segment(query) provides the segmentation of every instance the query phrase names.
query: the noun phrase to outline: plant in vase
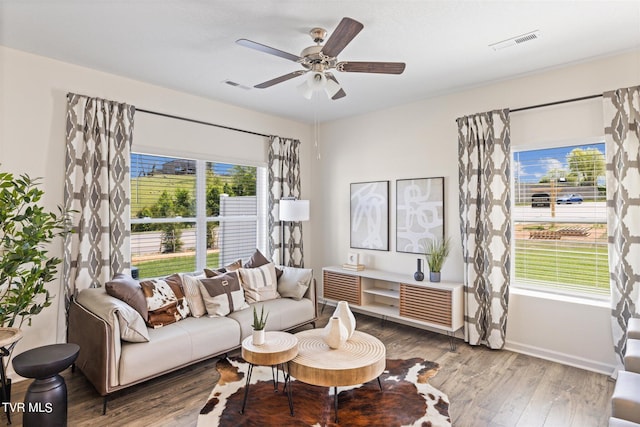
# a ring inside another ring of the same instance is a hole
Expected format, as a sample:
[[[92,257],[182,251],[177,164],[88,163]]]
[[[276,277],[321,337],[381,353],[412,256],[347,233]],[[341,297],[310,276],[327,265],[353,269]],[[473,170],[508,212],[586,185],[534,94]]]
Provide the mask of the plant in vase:
[[[258,346],[264,344],[265,340],[265,328],[269,313],[264,314],[264,306],[261,307],[260,315],[259,316],[255,306],[253,308],[253,322],[252,324],[253,332],[252,336],[253,344]]]
[[[440,275],[443,263],[445,262],[450,250],[450,238],[438,240],[434,239],[429,242],[426,249],[426,257],[430,272],[430,282],[440,282]]]
[[[0,326],[2,337],[12,344],[4,346],[4,370],[8,366],[15,343],[21,338],[23,324],[31,325],[32,317],[38,314],[52,303],[52,298],[45,285],[55,279],[60,258],[49,256],[48,247],[55,237],[60,236],[67,232],[67,216],[61,211],[59,215],[46,211],[40,202],[44,192],[38,188],[39,178],[32,179],[27,175],[14,176],[12,173],[0,172]],[[7,397],[2,393],[2,402],[10,401],[10,390]]]

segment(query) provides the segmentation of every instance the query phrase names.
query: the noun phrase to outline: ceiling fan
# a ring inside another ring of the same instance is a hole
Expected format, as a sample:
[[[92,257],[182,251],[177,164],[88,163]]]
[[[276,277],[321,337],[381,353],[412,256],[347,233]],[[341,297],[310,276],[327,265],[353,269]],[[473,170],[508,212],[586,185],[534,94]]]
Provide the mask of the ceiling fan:
[[[362,62],[338,61],[337,57],[342,51],[364,27],[361,23],[345,16],[323,46],[328,31],[318,27],[311,29],[309,33],[316,45],[305,48],[299,56],[286,52],[246,39],[240,39],[235,42],[240,45],[289,60],[301,64],[304,69],[292,72],[256,85],[255,88],[264,89],[302,75],[309,73],[307,79],[299,88],[305,97],[310,99],[314,90],[324,89],[332,100],[343,98],[346,94],[330,70],[342,72],[377,73],[390,74],[401,74],[405,68],[405,63],[397,62]]]

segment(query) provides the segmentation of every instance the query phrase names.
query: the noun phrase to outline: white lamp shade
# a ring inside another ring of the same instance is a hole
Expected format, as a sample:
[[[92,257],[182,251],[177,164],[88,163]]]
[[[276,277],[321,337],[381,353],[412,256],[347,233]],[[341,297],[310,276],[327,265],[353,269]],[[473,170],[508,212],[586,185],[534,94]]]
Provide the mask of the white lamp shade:
[[[309,221],[309,200],[281,199],[279,203],[279,221]]]
[[[340,85],[335,81],[331,79],[326,79],[326,83],[324,89],[328,97],[331,98],[341,89]]]

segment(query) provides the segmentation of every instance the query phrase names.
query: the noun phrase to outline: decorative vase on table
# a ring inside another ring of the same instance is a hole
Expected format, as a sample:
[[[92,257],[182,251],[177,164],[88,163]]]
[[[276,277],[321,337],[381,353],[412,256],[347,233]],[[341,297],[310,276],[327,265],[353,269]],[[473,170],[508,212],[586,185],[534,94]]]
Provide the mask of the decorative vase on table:
[[[440,282],[441,274],[441,272],[430,272],[430,282]]]
[[[265,340],[265,331],[266,330],[263,329],[259,330],[253,330],[252,335],[252,341],[253,345],[260,346],[264,344]]]
[[[330,348],[335,349],[339,349],[347,340],[348,332],[346,328],[342,323],[339,317],[331,317],[328,323],[323,330],[322,337],[325,342]]]
[[[340,301],[337,305],[332,317],[338,317],[344,326],[347,330],[347,340],[351,338],[355,330],[356,324],[356,320],[353,314],[350,309],[347,301]]]
[[[422,271],[422,259],[418,258],[417,261],[417,270],[414,274],[414,279],[417,281],[422,281],[424,278],[424,274]]]

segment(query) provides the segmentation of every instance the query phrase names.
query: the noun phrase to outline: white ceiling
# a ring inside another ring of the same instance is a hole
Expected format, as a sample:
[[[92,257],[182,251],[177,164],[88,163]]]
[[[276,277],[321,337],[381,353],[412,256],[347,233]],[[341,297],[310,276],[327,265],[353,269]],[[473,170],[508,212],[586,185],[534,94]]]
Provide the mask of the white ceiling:
[[[402,104],[499,80],[640,47],[640,0],[616,1],[471,1],[449,0],[414,1],[352,0],[110,0],[0,0],[0,44],[17,49],[229,103],[306,122],[331,120]],[[307,32],[313,27],[322,26],[330,33],[345,15],[364,23],[364,30],[339,54],[339,60],[407,62],[403,75],[334,73],[348,96],[333,102],[321,93],[306,101],[296,89],[303,76],[266,89],[242,89],[222,83],[228,79],[249,87],[302,68],[299,64],[237,45],[234,40],[245,38],[297,55],[306,47],[314,44]],[[539,29],[542,38],[495,52],[489,44]]]

